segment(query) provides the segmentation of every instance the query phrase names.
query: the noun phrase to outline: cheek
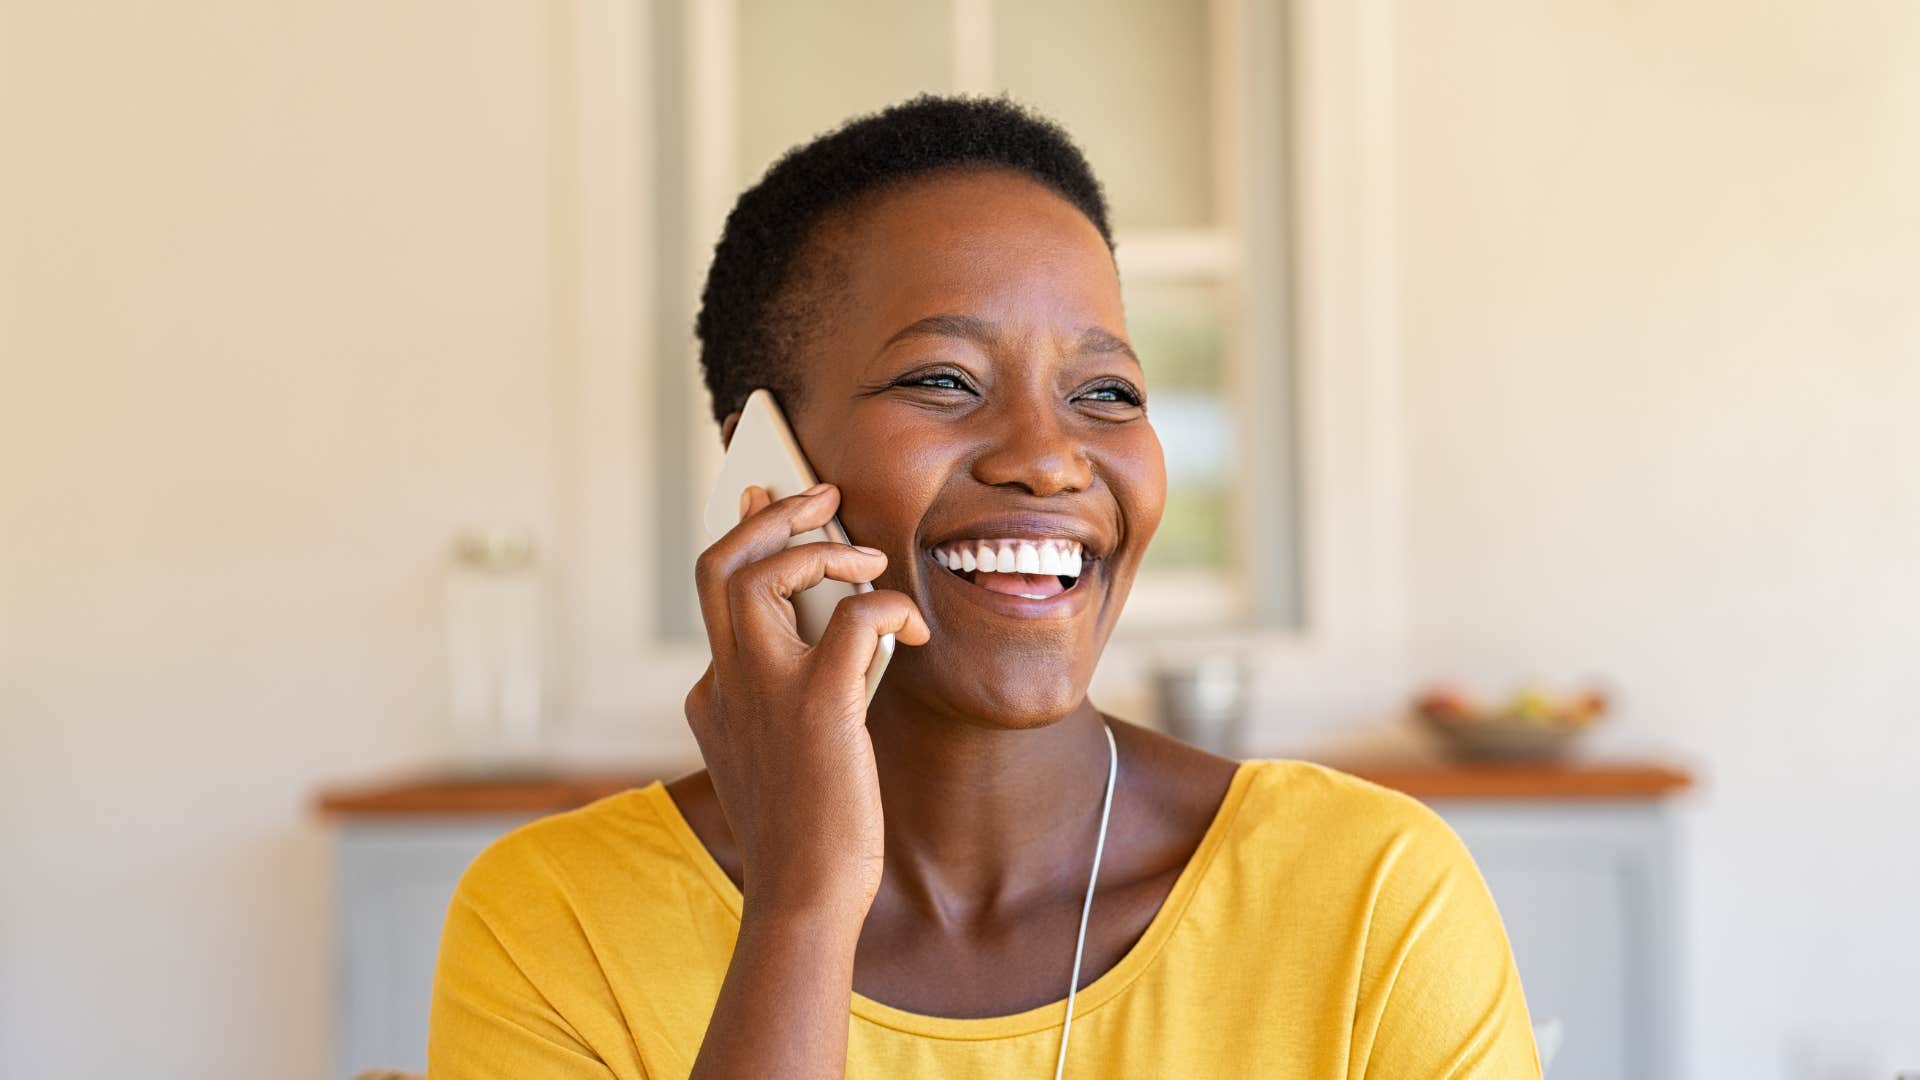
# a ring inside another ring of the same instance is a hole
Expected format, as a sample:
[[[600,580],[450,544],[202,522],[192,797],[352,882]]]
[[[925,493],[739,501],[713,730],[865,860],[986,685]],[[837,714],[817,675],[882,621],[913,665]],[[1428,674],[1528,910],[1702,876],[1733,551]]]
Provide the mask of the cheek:
[[[907,430],[894,425],[881,433],[857,435],[836,443],[834,450],[820,461],[820,472],[842,488],[841,521],[853,542],[879,548],[889,556],[889,569],[878,583],[898,583],[902,569],[914,559],[917,528],[938,492],[946,471],[946,457]]]
[[[1128,544],[1136,561],[1158,528],[1165,508],[1167,484],[1163,449],[1151,425],[1143,422],[1128,429],[1126,439],[1116,444],[1108,458],[1107,471],[1128,535]]]

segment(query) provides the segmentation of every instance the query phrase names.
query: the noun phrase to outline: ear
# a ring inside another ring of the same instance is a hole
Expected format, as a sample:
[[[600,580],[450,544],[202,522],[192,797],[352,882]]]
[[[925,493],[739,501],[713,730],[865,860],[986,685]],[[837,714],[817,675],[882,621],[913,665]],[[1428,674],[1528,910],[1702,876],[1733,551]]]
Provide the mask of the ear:
[[[721,438],[724,450],[730,445],[731,438],[741,417],[741,413],[737,410],[728,414],[722,422]]]

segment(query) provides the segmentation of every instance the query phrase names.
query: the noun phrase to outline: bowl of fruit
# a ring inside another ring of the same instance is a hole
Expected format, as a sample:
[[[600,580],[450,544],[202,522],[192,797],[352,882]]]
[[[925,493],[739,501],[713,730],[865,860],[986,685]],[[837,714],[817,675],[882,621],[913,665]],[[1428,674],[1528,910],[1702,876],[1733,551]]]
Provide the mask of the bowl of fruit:
[[[1609,702],[1606,693],[1595,688],[1559,696],[1535,686],[1524,687],[1499,704],[1486,703],[1455,686],[1436,686],[1419,695],[1412,704],[1416,716],[1437,735],[1450,754],[1466,760],[1519,762],[1553,760],[1565,755],[1577,737],[1605,715]]]

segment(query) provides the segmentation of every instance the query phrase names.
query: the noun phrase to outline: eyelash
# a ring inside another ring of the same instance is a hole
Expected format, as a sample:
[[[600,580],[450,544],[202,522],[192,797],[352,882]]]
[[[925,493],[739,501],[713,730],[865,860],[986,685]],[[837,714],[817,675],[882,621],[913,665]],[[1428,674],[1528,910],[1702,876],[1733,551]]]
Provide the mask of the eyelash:
[[[1141,394],[1129,384],[1118,380],[1101,383],[1089,389],[1088,394],[1111,392],[1120,396],[1120,402],[1132,407],[1141,407],[1145,403]]]
[[[963,375],[944,371],[934,371],[908,376],[893,385],[904,387],[918,387],[932,389],[973,391],[971,384]],[[926,385],[934,380],[949,380],[957,385],[951,386],[941,386],[937,387]]]
[[[895,386],[976,392],[969,381],[964,376],[949,372],[930,372],[922,374],[909,376],[897,382]],[[1112,393],[1118,395],[1118,402],[1101,399],[1105,404],[1124,404],[1130,407],[1141,407],[1144,403],[1142,395],[1126,382],[1116,380],[1100,383],[1089,389],[1084,396],[1102,393]],[[928,384],[936,380],[946,380],[956,385],[946,386],[932,386]]]

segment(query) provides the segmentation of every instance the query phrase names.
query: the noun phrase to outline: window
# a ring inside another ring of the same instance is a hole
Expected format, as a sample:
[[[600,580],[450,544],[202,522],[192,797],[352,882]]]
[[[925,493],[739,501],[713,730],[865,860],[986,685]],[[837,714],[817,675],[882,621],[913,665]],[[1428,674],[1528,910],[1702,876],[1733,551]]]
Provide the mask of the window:
[[[1167,650],[1236,648],[1253,666],[1252,748],[1281,753],[1396,705],[1403,688],[1398,389],[1391,0],[1070,0],[1028,5],[985,0],[848,0],[808,5],[804,22],[771,0],[660,0],[647,4],[551,5],[545,50],[551,69],[551,337],[555,431],[552,514],[561,756],[683,758],[693,752],[679,703],[708,661],[690,589],[699,508],[720,455],[692,354],[691,319],[712,242],[735,194],[776,152],[854,114],[925,90],[1009,90],[1058,117],[1082,140],[1113,197],[1130,328],[1149,365],[1155,417],[1175,477],[1169,516],[1094,682],[1098,701],[1126,716],[1152,719],[1145,674]]]

